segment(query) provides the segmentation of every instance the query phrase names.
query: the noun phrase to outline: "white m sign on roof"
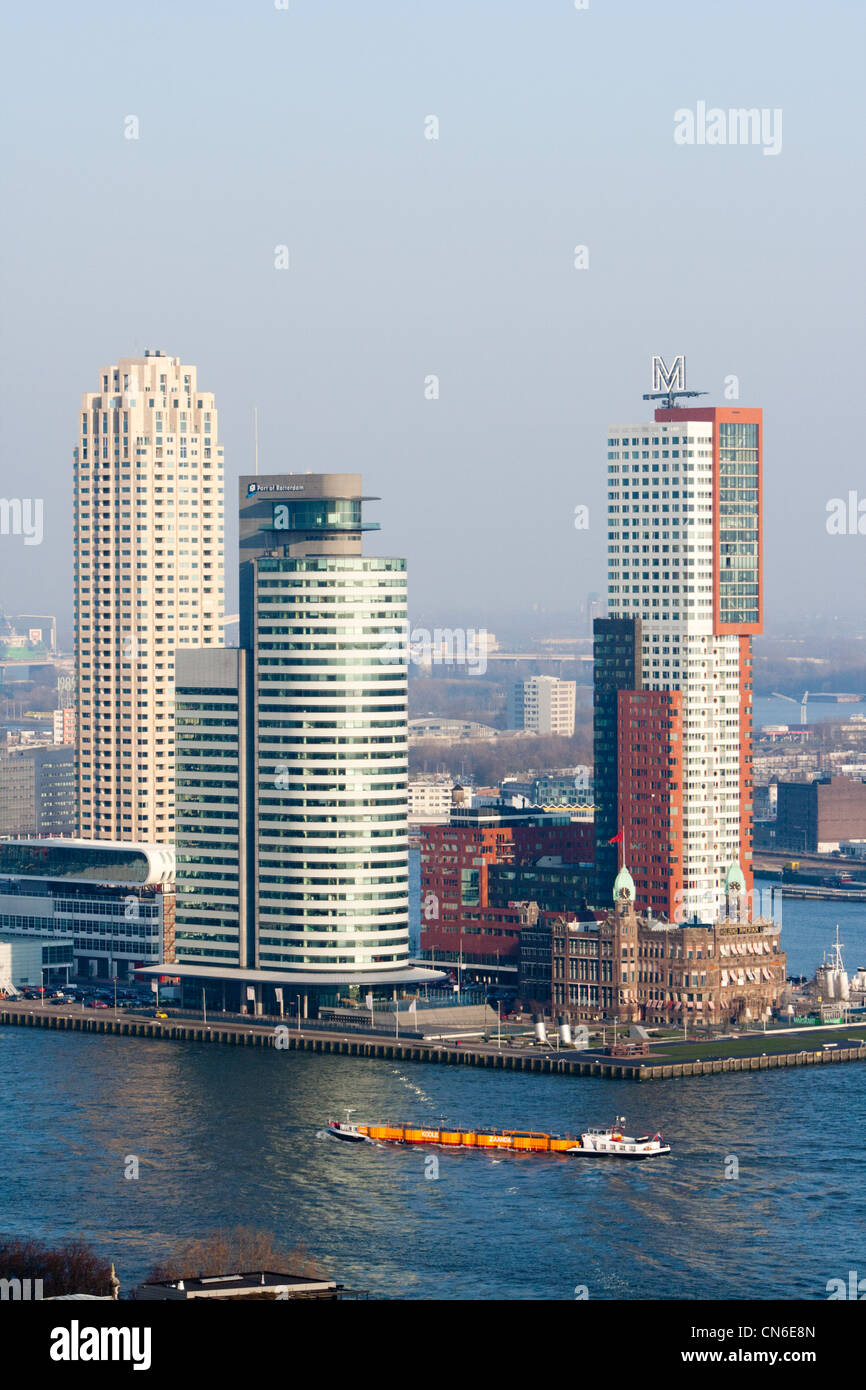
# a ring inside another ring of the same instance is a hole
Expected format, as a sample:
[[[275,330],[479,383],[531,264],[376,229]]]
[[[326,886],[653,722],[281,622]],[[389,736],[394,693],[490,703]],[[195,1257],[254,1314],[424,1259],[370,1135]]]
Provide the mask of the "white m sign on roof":
[[[651,360],[652,370],[652,392],[683,392],[686,388],[685,356],[680,354],[673,361],[671,368],[667,368],[663,358],[659,355],[653,355]]]

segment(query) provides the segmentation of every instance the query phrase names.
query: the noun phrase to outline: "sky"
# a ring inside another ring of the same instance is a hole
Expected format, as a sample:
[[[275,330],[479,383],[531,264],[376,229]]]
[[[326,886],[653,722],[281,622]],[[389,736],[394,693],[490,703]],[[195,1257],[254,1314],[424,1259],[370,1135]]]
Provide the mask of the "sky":
[[[689,388],[709,391],[704,403],[764,407],[767,625],[863,612],[866,534],[828,535],[828,503],[866,494],[859,402],[864,361],[864,172],[862,78],[866,7],[856,0],[588,0],[323,0],[85,0],[74,6],[52,0],[3,9],[0,396],[3,498],[44,499],[44,541],[0,534],[0,603],[7,611],[54,612],[70,641],[72,452],[81,391],[97,389],[99,368],[154,347],[198,367],[200,389],[215,391],[226,458],[227,608],[235,612],[236,475],[252,471],[252,410],[257,407],[262,472],[361,471],[381,530],[367,548],[408,558],[414,622],[566,631],[586,593],[606,591],[606,440],[609,424],[647,420],[651,354],[686,355]],[[702,101],[709,108],[759,108],[771,122],[764,144],[678,143],[673,136]],[[588,507],[589,529],[574,527],[577,506]],[[728,377],[738,377],[738,401],[724,399]]]

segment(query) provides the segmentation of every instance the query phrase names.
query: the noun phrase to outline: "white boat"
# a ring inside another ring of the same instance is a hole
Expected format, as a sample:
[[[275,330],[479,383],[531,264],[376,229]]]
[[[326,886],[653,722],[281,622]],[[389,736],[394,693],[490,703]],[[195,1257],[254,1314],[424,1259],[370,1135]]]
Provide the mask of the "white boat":
[[[372,1142],[367,1135],[361,1132],[356,1124],[352,1122],[350,1118],[352,1110],[347,1108],[345,1121],[332,1120],[328,1121],[327,1133],[329,1137],[349,1143],[359,1143]]]
[[[671,1153],[670,1146],[664,1143],[660,1133],[650,1136],[630,1137],[625,1132],[626,1117],[618,1115],[613,1125],[606,1128],[593,1128],[581,1133],[579,1145],[567,1150],[569,1154],[580,1156],[593,1156],[618,1157],[630,1159],[643,1159]]]

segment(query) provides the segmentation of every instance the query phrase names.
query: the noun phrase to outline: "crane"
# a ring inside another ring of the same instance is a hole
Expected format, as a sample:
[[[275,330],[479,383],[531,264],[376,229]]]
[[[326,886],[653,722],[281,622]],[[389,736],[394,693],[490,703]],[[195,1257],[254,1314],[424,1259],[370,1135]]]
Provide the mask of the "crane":
[[[779,692],[772,692],[773,697],[777,698],[800,705],[800,721],[801,725],[806,725],[808,721],[808,703],[809,692],[805,691],[802,698],[799,702],[792,697],[784,695]]]

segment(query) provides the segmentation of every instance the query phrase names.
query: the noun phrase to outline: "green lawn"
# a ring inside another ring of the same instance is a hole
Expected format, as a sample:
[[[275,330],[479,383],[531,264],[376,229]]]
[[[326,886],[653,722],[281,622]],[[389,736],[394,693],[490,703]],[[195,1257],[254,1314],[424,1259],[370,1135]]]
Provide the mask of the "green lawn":
[[[651,1045],[650,1060],[655,1063],[688,1061],[741,1056],[759,1056],[763,1054],[794,1053],[801,1051],[819,1051],[825,1042],[837,1042],[840,1049],[846,1047],[848,1038],[866,1039],[866,1026],[852,1026],[847,1028],[819,1030],[780,1034],[771,1031],[764,1035],[697,1043],[667,1041]]]

